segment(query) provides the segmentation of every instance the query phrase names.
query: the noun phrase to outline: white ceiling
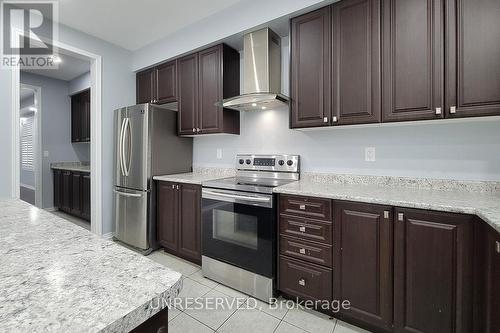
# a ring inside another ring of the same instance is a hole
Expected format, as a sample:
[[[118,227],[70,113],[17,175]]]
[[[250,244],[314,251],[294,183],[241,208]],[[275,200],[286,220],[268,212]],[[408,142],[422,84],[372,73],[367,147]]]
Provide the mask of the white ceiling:
[[[123,0],[59,0],[59,22],[75,29],[97,37],[129,50],[136,50],[195,22],[212,15],[240,1],[252,1],[249,0]]]
[[[35,74],[53,78],[66,81],[69,81],[85,73],[90,71],[90,61],[82,59],[78,57],[68,54],[64,54],[60,52],[59,57],[61,58],[62,62],[58,64],[58,69],[22,69],[24,71]]]

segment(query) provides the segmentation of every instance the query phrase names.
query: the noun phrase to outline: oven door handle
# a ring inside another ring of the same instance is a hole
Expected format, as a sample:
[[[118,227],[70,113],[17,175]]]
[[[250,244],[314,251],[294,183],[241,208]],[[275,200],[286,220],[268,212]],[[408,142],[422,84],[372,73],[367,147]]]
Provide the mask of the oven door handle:
[[[233,194],[228,194],[219,192],[215,192],[203,189],[201,194],[207,194],[207,195],[223,197],[235,199],[245,200],[246,201],[263,203],[264,202],[270,202],[271,198],[269,197],[262,197],[248,196]]]

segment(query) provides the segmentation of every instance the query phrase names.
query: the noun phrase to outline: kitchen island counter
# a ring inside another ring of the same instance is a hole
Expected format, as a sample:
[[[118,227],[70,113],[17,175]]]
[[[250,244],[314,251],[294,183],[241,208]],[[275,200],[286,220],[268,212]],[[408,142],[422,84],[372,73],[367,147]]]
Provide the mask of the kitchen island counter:
[[[112,242],[99,237],[50,213],[18,200],[0,200],[0,284],[0,331],[45,332],[127,332],[145,322],[166,306],[168,301],[176,297],[182,286],[181,274],[171,270],[143,256]]]

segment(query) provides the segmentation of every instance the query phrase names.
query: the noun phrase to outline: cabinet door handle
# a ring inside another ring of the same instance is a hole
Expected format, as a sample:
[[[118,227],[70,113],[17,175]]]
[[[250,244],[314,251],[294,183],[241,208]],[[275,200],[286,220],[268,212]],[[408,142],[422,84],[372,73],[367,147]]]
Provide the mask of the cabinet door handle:
[[[300,248],[299,251],[300,254],[305,254],[306,252],[307,251],[303,248]]]
[[[195,133],[196,131],[196,129],[194,128],[192,128],[192,132]]]
[[[175,185],[173,183],[172,185],[172,189],[175,189]]]
[[[300,204],[299,207],[300,210],[305,210],[306,209],[306,205],[304,204]]]
[[[436,107],[435,112],[436,115],[441,115],[442,113],[442,108],[440,107]]]
[[[332,123],[336,123],[338,120],[339,119],[335,116],[333,117],[332,118]]]
[[[385,212],[384,210],[384,219],[389,219],[390,217],[390,212],[386,210]]]
[[[179,185],[176,185],[176,189],[179,190]]]
[[[456,106],[451,106],[450,109],[450,114],[456,114]]]
[[[402,213],[398,213],[398,221],[403,222],[404,222],[404,214]]]
[[[301,226],[300,228],[299,226],[299,231],[302,232],[306,232],[306,227],[305,226]]]
[[[196,132],[198,133],[201,132],[200,128],[196,128]]]
[[[299,278],[298,284],[302,286],[305,286],[306,284],[306,283],[305,279],[301,278],[300,280]]]
[[[500,241],[496,241],[496,246],[495,244],[496,250],[496,251],[499,255],[500,253]]]

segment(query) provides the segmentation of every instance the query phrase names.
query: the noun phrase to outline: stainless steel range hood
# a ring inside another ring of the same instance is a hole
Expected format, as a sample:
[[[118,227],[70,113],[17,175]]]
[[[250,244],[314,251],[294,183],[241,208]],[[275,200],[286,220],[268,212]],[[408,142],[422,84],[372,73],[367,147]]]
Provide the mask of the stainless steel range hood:
[[[288,97],[281,94],[281,39],[277,34],[268,28],[266,28],[248,34],[244,36],[244,70],[243,75],[244,81],[243,94],[238,96],[222,100],[216,104],[225,108],[241,111],[253,111],[271,109],[288,105]]]

